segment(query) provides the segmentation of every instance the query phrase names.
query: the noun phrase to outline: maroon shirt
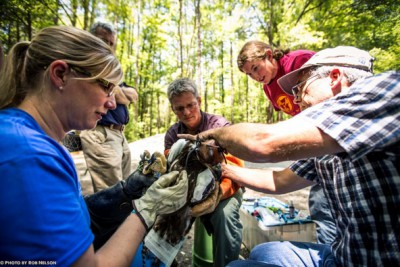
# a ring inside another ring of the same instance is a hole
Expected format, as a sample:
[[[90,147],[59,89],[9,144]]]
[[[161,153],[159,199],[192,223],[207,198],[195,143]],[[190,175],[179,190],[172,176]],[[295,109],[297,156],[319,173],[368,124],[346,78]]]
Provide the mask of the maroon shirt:
[[[294,97],[285,93],[280,87],[277,82],[278,79],[284,75],[289,73],[294,70],[298,69],[312,57],[316,52],[305,50],[297,50],[284,55],[278,62],[278,69],[276,77],[268,85],[264,84],[263,88],[266,95],[273,105],[275,110],[278,111],[280,110],[292,116],[300,113],[300,107],[293,102]]]
[[[224,117],[217,115],[206,113],[201,111],[201,122],[197,130],[196,134],[205,131],[209,129],[218,128],[230,125],[230,124]],[[169,128],[165,135],[164,144],[164,149],[167,150],[171,148],[174,143],[178,140],[177,134],[182,134],[189,133],[188,129],[183,123],[179,121],[173,125]]]

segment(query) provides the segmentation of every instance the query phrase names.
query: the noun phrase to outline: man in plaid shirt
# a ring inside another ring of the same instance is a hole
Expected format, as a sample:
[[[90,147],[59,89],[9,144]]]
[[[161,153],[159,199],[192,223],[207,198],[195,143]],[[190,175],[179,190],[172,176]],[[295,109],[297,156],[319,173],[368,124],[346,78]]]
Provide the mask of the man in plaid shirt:
[[[245,160],[260,162],[275,162],[287,160],[298,160],[288,168],[281,171],[247,169],[224,165],[224,175],[239,183],[262,192],[282,194],[303,188],[316,182],[321,183],[327,196],[332,213],[335,218],[337,229],[336,238],[331,245],[297,242],[271,242],[258,245],[252,251],[248,260],[234,262],[227,266],[267,266],[271,264],[282,266],[397,266],[400,262],[400,217],[396,211],[400,204],[400,72],[389,72],[370,77],[367,73],[372,71],[372,58],[364,51],[351,47],[338,47],[320,51],[301,68],[282,77],[278,82],[285,92],[294,95],[302,109],[307,109],[292,119],[273,125],[252,124],[244,123],[200,133],[200,138],[213,138],[230,153]]]

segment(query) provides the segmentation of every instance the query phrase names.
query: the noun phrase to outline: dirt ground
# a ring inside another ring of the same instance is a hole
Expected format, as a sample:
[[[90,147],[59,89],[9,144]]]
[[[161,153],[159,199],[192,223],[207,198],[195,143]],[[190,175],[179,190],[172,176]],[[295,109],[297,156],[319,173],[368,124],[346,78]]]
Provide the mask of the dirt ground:
[[[134,142],[129,144],[132,156],[132,171],[136,168],[137,164],[140,159],[140,154],[142,154],[145,149],[152,153],[155,151],[163,151],[163,134],[159,134],[151,137]],[[83,194],[89,194],[93,193],[91,181],[82,152],[80,151],[71,153],[75,162],[81,183]],[[175,259],[177,264],[174,266],[183,267],[187,267],[192,266],[192,254],[194,234],[194,228],[194,226],[186,237],[186,240],[182,248]],[[277,199],[287,203],[292,200],[296,204],[296,209],[308,210],[308,200],[309,188],[283,195],[272,195]],[[290,163],[285,162],[280,164],[258,164],[246,163],[246,166],[254,168],[271,168],[278,169],[286,166]],[[270,195],[260,193],[247,189],[244,194],[244,198],[251,197],[272,196]],[[249,251],[245,244],[242,244],[242,248],[240,254],[240,258],[244,259],[248,257]]]

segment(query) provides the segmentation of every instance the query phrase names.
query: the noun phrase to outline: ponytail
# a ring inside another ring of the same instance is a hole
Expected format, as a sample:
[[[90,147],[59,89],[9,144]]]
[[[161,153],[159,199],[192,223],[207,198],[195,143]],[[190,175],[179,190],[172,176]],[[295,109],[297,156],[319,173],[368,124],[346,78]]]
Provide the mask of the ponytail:
[[[273,50],[273,58],[278,61],[285,55],[289,53],[290,51],[290,49],[284,49],[278,48]]]
[[[14,107],[18,105],[25,97],[27,92],[25,87],[22,81],[24,81],[24,67],[25,63],[26,53],[29,47],[30,42],[20,42],[13,46],[13,47],[5,58],[3,65],[0,71],[0,109],[3,109],[7,107]]]

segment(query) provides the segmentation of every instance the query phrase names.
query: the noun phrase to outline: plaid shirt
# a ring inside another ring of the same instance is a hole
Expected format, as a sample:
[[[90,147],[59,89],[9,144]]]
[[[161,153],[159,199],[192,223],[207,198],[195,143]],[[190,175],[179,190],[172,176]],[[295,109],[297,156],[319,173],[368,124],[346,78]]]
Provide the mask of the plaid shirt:
[[[295,162],[290,167],[296,174],[307,179],[322,183],[337,224],[337,236],[332,245],[332,249],[338,263],[343,266],[398,266],[400,262],[400,143],[400,72],[390,72],[364,79],[354,84],[347,93],[340,94],[297,115],[307,120],[337,141],[346,152],[335,155],[329,155]]]

